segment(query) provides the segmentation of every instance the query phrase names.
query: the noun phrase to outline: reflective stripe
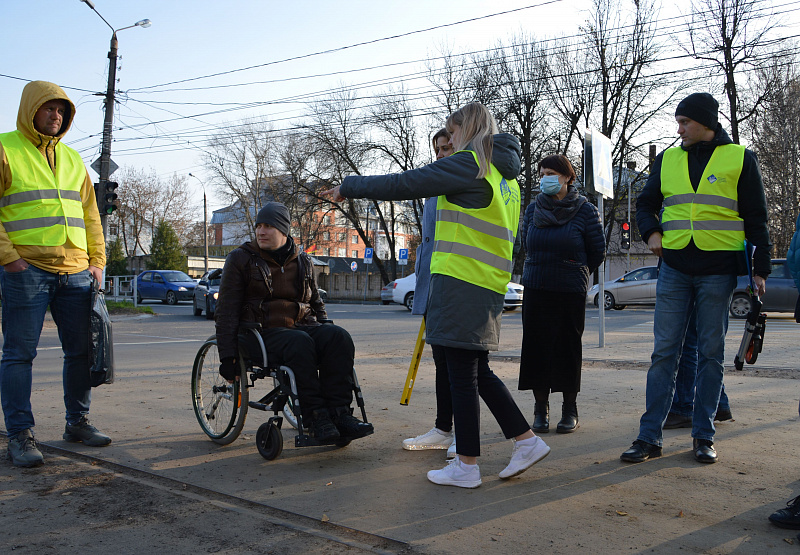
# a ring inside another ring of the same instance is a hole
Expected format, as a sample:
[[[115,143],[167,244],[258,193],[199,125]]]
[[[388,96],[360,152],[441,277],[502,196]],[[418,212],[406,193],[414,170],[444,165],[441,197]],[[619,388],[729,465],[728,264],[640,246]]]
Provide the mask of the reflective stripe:
[[[662,222],[661,226],[664,231],[684,230],[707,231],[744,231],[744,221],[695,221],[693,228],[690,220],[670,220],[672,221]]]
[[[51,189],[47,190],[36,190],[14,193],[0,198],[0,207],[32,201],[38,200],[53,199],[61,198],[67,200],[82,201],[79,191],[65,190],[56,190]]]
[[[476,247],[460,243],[440,240],[434,241],[434,251],[443,254],[455,254],[467,257],[476,260],[501,271],[510,273],[513,268],[513,261]]]
[[[738,202],[733,199],[716,195],[687,193],[674,195],[665,198],[664,203],[665,207],[692,203],[716,206],[729,209],[738,212]]]
[[[514,236],[512,231],[500,225],[496,225],[466,213],[453,210],[442,209],[437,211],[437,221],[460,224],[482,233],[505,241],[514,242]]]
[[[22,220],[3,222],[3,225],[7,232],[14,232],[38,228],[43,228],[58,225],[64,225],[65,218],[59,217],[43,217],[41,218],[34,218]],[[66,218],[67,226],[85,229],[85,223],[83,219],[77,218]]]

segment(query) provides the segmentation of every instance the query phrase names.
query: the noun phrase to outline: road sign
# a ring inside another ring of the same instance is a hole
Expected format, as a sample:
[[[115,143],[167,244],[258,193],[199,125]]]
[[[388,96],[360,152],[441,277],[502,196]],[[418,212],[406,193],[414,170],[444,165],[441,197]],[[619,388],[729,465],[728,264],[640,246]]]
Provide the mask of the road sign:
[[[408,249],[399,249],[398,262],[399,265],[407,265],[408,263],[408,257],[409,253]]]
[[[90,166],[99,176],[100,174],[101,162],[100,157],[93,162]],[[109,176],[115,172],[119,167],[113,160],[109,160]]]
[[[351,271],[355,272],[357,270],[358,266],[356,261],[352,261],[350,267]]]
[[[366,247],[364,257],[364,261],[363,259],[364,264],[370,264],[372,263],[373,255],[373,248],[367,248]]]

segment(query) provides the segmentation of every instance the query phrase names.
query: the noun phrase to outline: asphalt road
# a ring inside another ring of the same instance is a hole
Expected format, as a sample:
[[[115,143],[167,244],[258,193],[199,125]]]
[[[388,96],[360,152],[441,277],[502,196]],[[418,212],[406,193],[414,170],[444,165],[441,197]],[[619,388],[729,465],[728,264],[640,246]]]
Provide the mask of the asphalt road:
[[[173,307],[150,302],[158,316],[115,318],[114,332],[118,382],[93,390],[92,420],[115,440],[108,448],[94,448],[62,442],[61,350],[53,322],[46,322],[35,367],[33,397],[37,437],[45,443],[285,511],[409,543],[416,549],[432,553],[479,551],[486,553],[551,552],[555,553],[594,552],[756,552],[797,550],[785,540],[793,537],[771,527],[765,517],[797,493],[796,462],[800,449],[796,443],[798,327],[787,315],[770,315],[767,346],[754,371],[725,376],[737,421],[718,426],[721,461],[715,465],[696,465],[688,450],[691,443],[687,429],[666,433],[664,458],[641,465],[622,465],[617,457],[633,440],[644,403],[644,371],[652,346],[652,308],[606,312],[605,347],[598,347],[597,312],[587,313],[581,396],[581,429],[575,434],[551,434],[546,438],[554,453],[534,470],[506,483],[495,476],[506,463],[511,449],[488,411],[481,412],[481,466],[485,483],[477,490],[432,487],[423,473],[444,463],[442,452],[410,452],[400,449],[400,441],[430,428],[435,410],[430,354],[427,348],[409,407],[398,404],[420,320],[400,306],[329,304],[330,316],[354,335],[357,352],[356,368],[376,433],[343,449],[294,447],[294,431],[284,428],[284,452],[274,461],[263,460],[254,447],[255,432],[267,415],[252,409],[240,438],[230,446],[218,447],[201,433],[192,409],[190,390],[191,363],[202,341],[214,332],[213,322],[192,315],[189,302]],[[492,365],[527,415],[533,409],[530,393],[515,390],[522,320],[519,311],[504,314],[501,351]],[[729,341],[736,343],[741,333],[741,321],[731,321]],[[768,377],[757,372],[769,366],[785,369],[786,375]],[[74,525],[71,513],[62,524]]]

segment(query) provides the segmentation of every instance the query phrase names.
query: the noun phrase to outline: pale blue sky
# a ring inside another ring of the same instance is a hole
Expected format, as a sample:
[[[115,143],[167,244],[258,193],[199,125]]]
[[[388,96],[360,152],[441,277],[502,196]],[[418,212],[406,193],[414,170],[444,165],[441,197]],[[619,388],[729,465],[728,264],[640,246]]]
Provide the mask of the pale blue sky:
[[[444,43],[458,50],[482,50],[522,30],[539,38],[576,33],[586,17],[590,0],[506,0],[499,2],[464,0],[457,2],[407,0],[378,2],[361,0],[280,2],[249,0],[93,0],[97,9],[115,28],[122,28],[146,17],[153,21],[150,29],[130,28],[119,33],[118,91],[131,91],[129,99],[120,93],[121,105],[117,104],[112,157],[117,164],[155,169],[161,177],[192,172],[203,177],[200,152],[190,144],[202,145],[194,130],[208,130],[249,117],[265,115],[278,120],[277,128],[304,114],[301,102],[241,109],[240,104],[267,101],[385,78],[397,78],[424,70],[423,63],[399,65],[375,70],[284,82],[222,88],[206,88],[336,72],[423,59],[435,55]],[[80,0],[2,0],[3,30],[0,34],[3,62],[0,79],[0,131],[14,130],[20,93],[26,80],[41,79],[59,83],[78,107],[77,116],[66,142],[81,152],[87,165],[98,157],[103,114],[101,97],[93,93],[105,92],[107,57],[111,30]],[[166,87],[170,89],[203,87],[199,90],[154,93],[135,89],[277,61],[524,7],[539,5],[513,13],[326,54]],[[673,2],[663,10],[662,17],[676,14]],[[407,82],[406,87],[422,86],[420,80]],[[169,139],[135,140],[156,135]]]

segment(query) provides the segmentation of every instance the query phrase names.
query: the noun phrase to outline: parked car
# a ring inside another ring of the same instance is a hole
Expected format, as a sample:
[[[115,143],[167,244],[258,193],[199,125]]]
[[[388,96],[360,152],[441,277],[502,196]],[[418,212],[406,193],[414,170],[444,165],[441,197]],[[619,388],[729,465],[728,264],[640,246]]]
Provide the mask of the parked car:
[[[387,305],[393,302],[393,291],[395,287],[396,281],[392,281],[382,287],[381,292],[381,300],[383,305]]]
[[[628,305],[654,305],[656,297],[656,286],[658,274],[658,266],[646,266],[631,271],[616,279],[604,282],[604,307],[607,311],[611,309],[622,310]],[[592,303],[597,307],[599,303],[599,285],[594,285],[587,293],[587,303]]]
[[[209,271],[201,277],[193,293],[193,311],[195,316],[200,316],[205,310],[206,319],[213,319],[219,292],[219,286],[221,281],[222,269],[215,269]]]
[[[381,295],[382,303],[387,304],[393,302],[404,305],[410,312],[413,307],[416,278],[415,273],[408,276],[391,282],[382,288]],[[509,282],[504,299],[504,310],[508,311],[512,311],[521,306],[524,292],[524,286],[513,282]],[[389,293],[391,293],[391,299],[389,299]]]
[[[405,277],[395,280],[392,292],[393,296],[393,302],[404,305],[410,312],[413,309],[414,293],[416,282],[416,275],[413,273]]]
[[[174,305],[179,301],[193,299],[193,294],[196,284],[192,278],[182,271],[170,270],[148,270],[141,273],[137,278],[137,302],[141,303],[143,299],[157,299],[167,304]]]
[[[621,310],[628,305],[655,305],[656,299],[657,267],[649,266],[634,270],[616,279],[605,283],[605,295],[604,306],[606,310],[613,309]],[[798,298],[798,290],[783,259],[772,259],[772,272],[767,280],[766,293],[761,298],[763,312],[793,312]],[[731,315],[735,318],[746,319],[752,308],[751,298],[748,291],[749,281],[748,276],[739,276],[729,309]],[[598,305],[598,286],[594,285],[587,294],[587,302]]]
[[[323,302],[327,303],[328,297],[327,291],[323,289],[318,287],[318,291]]]
[[[785,259],[772,259],[772,271],[766,283],[766,293],[760,298],[763,304],[762,311],[767,312],[794,312],[798,296],[798,290],[791,276]],[[733,317],[742,319],[748,316],[752,307],[751,298],[748,291],[749,283],[749,276],[739,276],[730,306],[730,313]]]

